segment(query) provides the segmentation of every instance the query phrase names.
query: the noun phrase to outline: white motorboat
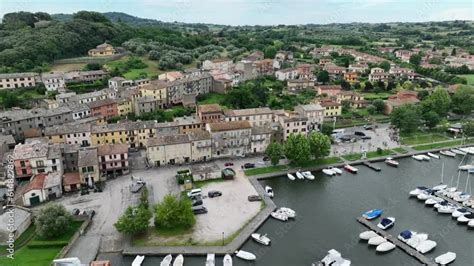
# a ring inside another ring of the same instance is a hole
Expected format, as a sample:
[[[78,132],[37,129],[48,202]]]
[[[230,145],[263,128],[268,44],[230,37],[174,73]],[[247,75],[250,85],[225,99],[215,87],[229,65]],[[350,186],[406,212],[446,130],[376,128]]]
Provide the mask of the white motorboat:
[[[466,152],[456,149],[451,149],[450,151],[455,154],[459,155],[463,155],[463,156],[467,154]]]
[[[336,167],[329,167],[328,169],[332,170],[334,173],[341,175],[343,171],[340,169]]]
[[[318,262],[317,266],[350,266],[352,261],[342,258],[341,253],[334,249],[330,249],[332,250],[329,250],[327,255],[320,261]]]
[[[270,245],[271,240],[266,235],[262,235],[257,233],[252,233],[251,236],[255,241],[263,245]]]
[[[297,171],[296,174],[297,178],[300,179],[304,179],[304,177],[301,173]]]
[[[470,212],[465,208],[457,208],[452,214],[452,216],[453,218],[457,218],[463,215],[470,214]]]
[[[373,245],[377,246],[387,241],[384,237],[378,235],[374,237],[369,239],[368,242],[369,245]]]
[[[405,243],[409,240],[416,235],[417,235],[417,233],[413,231],[407,230],[402,231],[397,237],[400,240]]]
[[[171,254],[167,254],[169,255],[166,255],[160,263],[160,266],[170,266],[171,264],[172,259],[172,255]]]
[[[344,169],[351,173],[356,174],[358,171],[358,169],[350,165],[346,164],[344,167]]]
[[[426,155],[422,154],[418,155],[425,161],[429,161],[430,159],[430,157]]]
[[[450,204],[447,205],[443,206],[442,206],[437,209],[438,213],[445,214],[452,214],[457,208],[457,207]]]
[[[440,158],[439,155],[438,155],[428,152],[427,155],[433,158],[438,159]]]
[[[474,147],[465,147],[464,148],[460,148],[458,149],[469,154],[474,155]]]
[[[335,175],[335,172],[331,169],[323,169],[322,172],[327,175],[330,176],[331,176]]]
[[[416,250],[423,254],[424,254],[430,251],[436,247],[437,245],[437,243],[435,241],[431,240],[427,240],[423,242],[416,247]]]
[[[474,220],[470,220],[468,223],[468,227],[473,228],[474,228]]]
[[[387,218],[382,218],[382,220],[377,225],[377,227],[381,228],[382,230],[386,230],[394,225],[395,221],[395,218],[393,217],[385,217]]]
[[[253,254],[249,252],[241,250],[236,250],[235,253],[236,257],[240,258],[244,260],[252,261],[256,259],[256,256]]]
[[[267,195],[268,196],[271,198],[275,197],[274,196],[274,193],[272,188],[269,186],[265,186],[265,192]]]
[[[455,187],[449,187],[445,189],[441,192],[442,195],[447,196],[448,194],[456,192],[457,188]]]
[[[226,254],[223,259],[223,266],[233,266],[233,264],[232,257],[228,254]]]
[[[446,150],[444,151],[440,151],[440,154],[450,157],[455,157],[456,155],[456,154],[450,151]]]
[[[173,266],[183,266],[184,264],[184,258],[182,254],[179,254],[175,259],[173,263]]]
[[[474,165],[470,164],[466,165],[462,165],[458,167],[459,170],[466,171],[470,169],[474,169]]]
[[[307,179],[310,180],[314,180],[315,178],[315,176],[309,171],[304,171],[306,172],[302,172],[303,176]]]
[[[137,255],[133,261],[132,262],[131,266],[141,266],[141,265],[145,258],[145,256],[143,256]]]
[[[454,200],[458,202],[463,202],[469,200],[471,197],[471,195],[465,193],[461,193],[461,194],[456,195],[453,197],[453,201]]]
[[[385,162],[386,164],[394,167],[398,167],[399,163],[400,162],[395,161],[393,158],[389,157],[387,158],[386,158]]]
[[[430,198],[433,197],[432,194],[426,191],[423,191],[423,192],[417,195],[417,198],[420,200],[425,201]]]
[[[435,204],[443,201],[443,199],[438,197],[433,197],[431,198],[430,198],[425,201],[425,205],[430,206],[436,205]]]
[[[215,254],[207,254],[206,263],[205,265],[208,266],[215,266]]]
[[[281,221],[286,221],[288,220],[288,216],[281,212],[272,212],[270,215],[274,218]]]
[[[468,223],[473,220],[474,220],[474,214],[464,214],[466,215],[462,215],[457,218],[457,221],[461,223]]]
[[[296,212],[293,210],[289,208],[285,207],[282,207],[278,209],[277,212],[280,212],[284,214],[289,218],[295,218],[296,216]]]
[[[430,189],[434,191],[439,191],[443,190],[447,188],[447,185],[445,184],[440,184],[438,185],[437,185]]]
[[[378,234],[373,231],[365,231],[359,234],[360,239],[365,240],[369,240],[369,239],[374,237],[378,235]]]
[[[415,234],[409,239],[408,239],[406,243],[410,246],[414,248],[418,247],[420,244],[428,239],[428,235],[423,233],[419,234]]]
[[[377,252],[387,252],[391,250],[395,249],[396,246],[392,243],[388,241],[387,241],[385,242],[384,242],[377,246],[376,249]]]
[[[452,252],[447,252],[435,258],[435,262],[441,265],[446,265],[452,262],[456,259],[456,253]]]
[[[409,192],[409,195],[412,196],[417,196],[421,193],[428,189],[429,188],[422,186],[420,186],[415,189]]]
[[[463,202],[462,205],[468,207],[474,207],[474,199],[470,199],[468,200]]]
[[[292,174],[288,173],[287,174],[288,179],[292,180],[292,181],[296,179]]]
[[[424,159],[424,157],[420,155],[412,155],[412,158],[418,161],[423,161]]]

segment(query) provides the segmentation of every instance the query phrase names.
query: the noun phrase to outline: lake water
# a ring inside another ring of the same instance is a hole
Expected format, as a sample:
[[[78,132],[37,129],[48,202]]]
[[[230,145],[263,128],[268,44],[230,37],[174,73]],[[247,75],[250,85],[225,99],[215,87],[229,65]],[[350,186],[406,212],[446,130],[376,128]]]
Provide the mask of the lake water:
[[[273,187],[275,194],[274,200],[277,206],[288,206],[297,212],[297,220],[285,223],[269,218],[257,232],[267,234],[272,241],[271,246],[267,247],[257,244],[251,240],[247,241],[241,249],[257,254],[256,262],[246,262],[234,257],[234,265],[289,266],[309,265],[325,256],[328,250],[334,248],[341,252],[344,258],[350,259],[353,265],[420,265],[418,261],[408,255],[398,248],[385,254],[377,254],[373,246],[369,247],[366,242],[359,241],[358,234],[367,229],[355,220],[364,212],[373,208],[380,208],[384,210],[383,216],[392,216],[396,218],[395,226],[388,231],[393,235],[397,235],[403,230],[408,229],[429,234],[429,238],[437,242],[437,247],[426,256],[433,258],[448,251],[457,252],[457,260],[451,265],[474,265],[474,230],[468,229],[467,225],[460,225],[449,215],[439,214],[416,199],[408,197],[408,192],[419,185],[434,186],[440,182],[441,168],[444,161],[445,183],[449,183],[452,175],[455,183],[457,178],[457,167],[462,158],[458,155],[455,159],[443,157],[439,160],[433,159],[429,162],[418,162],[411,158],[401,159],[399,168],[393,168],[382,162],[376,163],[383,171],[376,172],[362,165],[357,166],[360,172],[356,175],[345,172],[341,176],[328,177],[317,172],[315,181],[290,181],[286,177],[263,180],[262,185],[269,185]],[[98,259],[110,259],[113,265],[131,265],[132,258],[114,254],[101,254]],[[190,266],[205,265],[205,257],[185,257],[185,265]],[[159,265],[160,257],[147,257],[142,265]],[[461,176],[460,188],[464,188],[467,173],[463,172]],[[222,257],[217,257],[217,265],[222,265]],[[373,222],[379,222],[380,218]]]

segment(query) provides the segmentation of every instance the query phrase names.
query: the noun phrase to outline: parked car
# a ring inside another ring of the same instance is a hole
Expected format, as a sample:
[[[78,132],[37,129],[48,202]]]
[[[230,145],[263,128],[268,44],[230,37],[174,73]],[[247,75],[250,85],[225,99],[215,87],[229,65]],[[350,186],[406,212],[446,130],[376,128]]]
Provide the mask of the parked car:
[[[202,190],[199,188],[195,189],[193,189],[187,193],[187,196],[191,198],[191,197],[196,196],[201,196],[202,194]]]
[[[264,156],[263,159],[263,161],[270,161],[270,157],[266,156]]]
[[[72,216],[73,215],[79,215],[80,211],[79,209],[75,208],[71,211]]]
[[[202,199],[201,195],[193,195],[195,196],[191,196],[188,198],[192,201],[201,200]]]
[[[226,167],[232,166],[235,164],[232,162],[227,162],[223,165]]]
[[[202,207],[200,208],[193,209],[194,214],[204,214],[208,212],[207,209],[208,208]]]
[[[369,136],[364,136],[360,139],[367,140],[371,139],[371,137]]]
[[[255,164],[251,163],[245,163],[243,166],[244,169],[253,168],[255,168]]]
[[[258,195],[252,195],[248,196],[248,201],[252,202],[255,201],[260,201],[263,199]]]
[[[347,142],[351,141],[351,138],[347,136],[343,136],[339,138],[342,142]]]
[[[138,193],[142,188],[146,186],[146,182],[139,180],[139,181],[132,183],[132,185],[130,187],[130,191],[133,193]]]
[[[214,190],[208,192],[208,197],[211,198],[222,196],[222,192]]]
[[[203,201],[200,199],[196,199],[198,200],[193,200],[192,202],[192,206],[195,207],[195,206],[199,206],[203,205]]]
[[[355,131],[354,135],[359,136],[366,136],[365,133],[364,133],[360,131]]]

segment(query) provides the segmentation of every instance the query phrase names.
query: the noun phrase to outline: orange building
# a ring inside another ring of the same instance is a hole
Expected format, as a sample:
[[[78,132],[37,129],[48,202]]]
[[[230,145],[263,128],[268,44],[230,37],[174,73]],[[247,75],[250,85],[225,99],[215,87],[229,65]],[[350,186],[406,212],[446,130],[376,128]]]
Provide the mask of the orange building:
[[[108,118],[118,116],[118,106],[116,101],[112,99],[105,99],[103,100],[96,101],[88,103],[87,103],[90,109],[91,116],[102,116],[106,118]]]

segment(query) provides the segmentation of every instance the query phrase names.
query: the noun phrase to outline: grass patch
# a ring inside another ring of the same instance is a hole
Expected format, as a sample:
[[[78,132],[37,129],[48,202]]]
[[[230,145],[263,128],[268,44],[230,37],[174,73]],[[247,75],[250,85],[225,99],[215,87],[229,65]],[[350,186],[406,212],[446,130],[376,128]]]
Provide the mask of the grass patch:
[[[405,133],[401,134],[401,142],[406,145],[416,145],[443,141],[450,140],[450,138],[444,135],[435,133],[426,133],[418,131],[417,132],[409,133]]]
[[[358,160],[362,158],[362,154],[360,153],[352,153],[350,154],[349,154],[342,156],[344,159],[351,161]]]
[[[50,240],[43,240],[38,238],[35,234],[35,228],[33,224],[18,238],[16,242],[19,243],[27,241],[27,245],[16,250],[13,261],[6,257],[0,257],[0,265],[37,266],[47,266],[51,265],[51,261],[58,255],[62,248],[66,245],[73,235],[83,223],[82,221],[75,221],[71,223],[71,227],[58,238]]]
[[[224,101],[226,96],[224,95],[226,94],[221,94],[213,92],[207,94],[198,96],[197,100],[198,102],[198,104],[222,104]]]
[[[387,156],[393,153],[393,151],[391,150],[383,150],[379,151],[375,151],[367,152],[366,154],[366,158],[370,159],[371,158],[385,156]]]
[[[341,162],[341,158],[339,157],[327,157],[322,159],[316,160],[311,160],[306,162],[302,164],[281,165],[264,167],[249,169],[245,170],[244,173],[248,176],[258,175],[272,173],[276,172],[289,170],[291,168],[308,168],[315,167],[328,164],[332,164],[336,163]]]
[[[474,85],[474,74],[467,74],[463,75],[458,75],[458,76],[466,79],[467,81],[467,85]]]
[[[365,100],[374,101],[372,100],[380,99],[385,100],[390,96],[394,94],[387,92],[383,92],[375,93],[369,92],[367,93],[365,92],[361,94],[363,95]]]
[[[434,143],[430,144],[420,145],[412,147],[413,149],[418,151],[434,149],[449,147],[455,146],[463,144],[469,144],[474,143],[474,139],[470,139],[472,140],[457,140],[444,142],[438,143]]]
[[[226,179],[220,178],[216,179],[212,179],[200,181],[193,182],[193,187],[196,188],[202,188],[210,184],[214,183],[218,183],[226,181]]]
[[[282,171],[289,169],[289,166],[287,165],[275,165],[277,166],[273,166],[254,168],[245,170],[244,173],[248,176],[258,175],[263,174],[271,173],[275,172]]]
[[[405,154],[409,152],[408,151],[400,147],[392,149],[394,151],[401,154]]]

